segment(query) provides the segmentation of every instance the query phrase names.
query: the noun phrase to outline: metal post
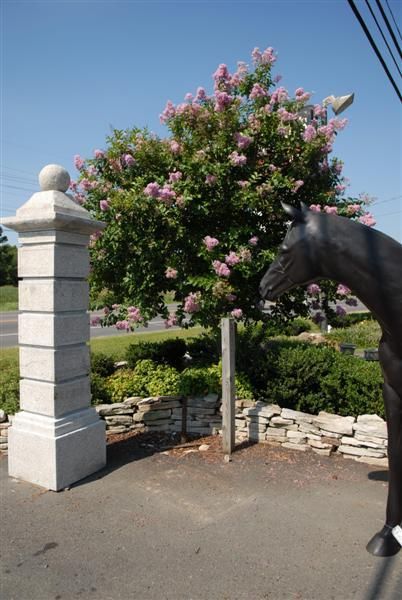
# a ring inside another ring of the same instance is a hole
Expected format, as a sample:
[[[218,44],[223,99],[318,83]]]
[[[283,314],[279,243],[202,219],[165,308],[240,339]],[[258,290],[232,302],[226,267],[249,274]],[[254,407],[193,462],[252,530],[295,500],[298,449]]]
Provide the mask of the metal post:
[[[222,350],[222,405],[223,411],[222,420],[223,442],[223,451],[230,455],[234,449],[235,445],[235,323],[233,319],[229,318],[223,318],[221,324]]]

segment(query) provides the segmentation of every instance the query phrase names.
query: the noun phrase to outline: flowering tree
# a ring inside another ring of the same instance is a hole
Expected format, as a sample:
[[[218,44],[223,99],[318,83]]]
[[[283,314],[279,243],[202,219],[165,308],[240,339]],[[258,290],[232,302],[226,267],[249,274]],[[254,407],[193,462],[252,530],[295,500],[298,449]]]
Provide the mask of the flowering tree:
[[[217,327],[222,316],[231,315],[239,320],[259,320],[264,317],[258,295],[259,282],[286,231],[286,217],[280,206],[281,201],[293,204],[303,201],[313,209],[335,213],[371,224],[365,198],[344,198],[345,181],[342,175],[342,163],[335,158],[329,160],[335,135],[347,124],[343,119],[327,119],[325,108],[318,104],[313,107],[314,118],[308,123],[302,113],[311,95],[299,87],[292,97],[271,74],[276,57],[272,47],[260,52],[257,48],[252,53],[253,69],[241,62],[232,75],[222,63],[213,75],[214,92],[210,95],[200,86],[194,94],[186,94],[184,102],[176,106],[169,100],[160,117],[169,129],[169,136],[163,140],[141,129],[115,130],[108,140],[106,151],[96,150],[92,159],[84,160],[75,156],[75,164],[80,173],[79,181],[71,183],[75,198],[95,216],[107,222],[105,230],[91,237],[92,262],[91,287],[96,294],[107,288],[109,301],[105,309],[105,320],[127,330],[158,314],[164,315],[166,326],[178,324]],[[306,290],[297,290],[279,300],[274,313],[279,317],[307,313]],[[329,283],[325,289],[325,302],[343,296],[345,291]],[[164,299],[167,291],[173,291],[179,308],[171,315]],[[317,289],[310,289],[313,302],[317,302]]]

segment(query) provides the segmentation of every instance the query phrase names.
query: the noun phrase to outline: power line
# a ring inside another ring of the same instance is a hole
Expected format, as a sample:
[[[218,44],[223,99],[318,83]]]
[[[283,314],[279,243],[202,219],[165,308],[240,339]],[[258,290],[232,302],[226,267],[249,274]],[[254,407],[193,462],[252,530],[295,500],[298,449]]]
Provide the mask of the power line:
[[[1,174],[0,172],[0,179],[3,179],[7,181],[26,184],[26,183],[36,185],[37,183],[38,182],[33,179],[27,178],[19,176],[19,177],[6,174]]]
[[[401,214],[402,212],[402,211],[397,211],[395,212],[384,213],[382,214],[376,215],[375,214],[376,218],[387,216],[395,215],[397,214]]]
[[[380,11],[384,21],[387,27],[400,56],[402,59],[402,52],[391,26],[381,4],[379,0],[376,0],[376,3]]]
[[[2,187],[19,190],[24,191],[26,191],[34,193],[38,191],[38,189],[27,188],[8,184],[1,184],[1,188]]]
[[[378,21],[368,1],[369,0],[365,0],[367,6],[374,20],[387,48],[396,67],[400,76],[402,77],[402,73],[390,47]]]
[[[28,172],[28,171],[16,168],[10,167],[3,165],[3,169],[14,171],[26,174],[31,175],[35,177],[37,177],[37,175],[36,174],[32,172]]]
[[[383,200],[381,200],[373,202],[370,206],[374,206],[380,204],[386,203],[392,201],[397,200],[401,198],[402,198],[402,195],[398,195],[400,196],[396,196]]]
[[[384,0],[386,1],[386,4],[391,15],[393,21],[395,25],[398,32],[400,38],[402,39],[402,36],[397,23],[394,16],[390,6],[388,2],[388,0]]]
[[[362,28],[373,49],[377,56],[387,75],[387,76],[395,90],[396,93],[400,101],[402,102],[402,96],[388,68],[370,33],[365,23],[352,0],[347,0],[354,14]]]

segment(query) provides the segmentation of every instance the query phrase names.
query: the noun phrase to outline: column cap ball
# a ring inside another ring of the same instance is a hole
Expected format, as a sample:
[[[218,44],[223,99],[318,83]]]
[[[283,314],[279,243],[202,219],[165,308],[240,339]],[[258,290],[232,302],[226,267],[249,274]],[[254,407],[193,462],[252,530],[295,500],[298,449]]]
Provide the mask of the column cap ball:
[[[55,164],[49,164],[42,169],[39,174],[39,183],[41,191],[45,191],[56,190],[62,192],[66,192],[68,189],[71,181],[70,176],[66,169],[59,165]]]

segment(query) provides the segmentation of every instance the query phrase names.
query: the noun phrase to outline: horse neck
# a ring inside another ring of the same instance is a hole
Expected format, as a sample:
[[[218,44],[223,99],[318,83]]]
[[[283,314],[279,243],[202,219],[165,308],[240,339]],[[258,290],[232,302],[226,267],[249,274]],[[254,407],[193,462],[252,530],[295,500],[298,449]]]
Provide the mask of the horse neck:
[[[360,224],[341,217],[334,217],[330,215],[317,215],[319,219],[315,229],[316,239],[318,233],[318,262],[321,271],[320,275],[324,278],[332,279],[349,287],[352,291],[371,311],[376,317],[386,332],[389,328],[390,321],[395,322],[396,310],[394,286],[398,286],[397,281],[392,282],[393,272],[389,273],[389,264],[395,262],[395,252],[399,255],[402,263],[402,246],[387,236]]]

